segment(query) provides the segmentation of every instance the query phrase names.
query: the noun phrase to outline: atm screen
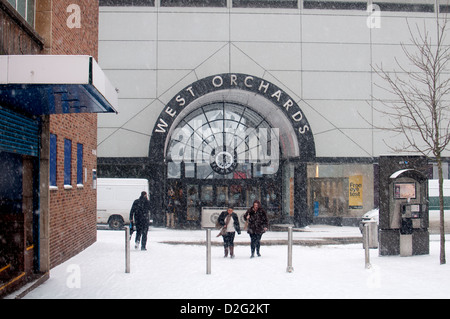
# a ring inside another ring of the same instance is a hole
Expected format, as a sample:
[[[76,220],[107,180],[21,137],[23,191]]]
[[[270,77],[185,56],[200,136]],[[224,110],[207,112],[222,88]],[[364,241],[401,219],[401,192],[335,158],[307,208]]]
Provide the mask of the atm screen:
[[[416,184],[414,183],[395,183],[394,186],[394,198],[397,199],[408,199],[408,198],[412,199],[416,198]]]

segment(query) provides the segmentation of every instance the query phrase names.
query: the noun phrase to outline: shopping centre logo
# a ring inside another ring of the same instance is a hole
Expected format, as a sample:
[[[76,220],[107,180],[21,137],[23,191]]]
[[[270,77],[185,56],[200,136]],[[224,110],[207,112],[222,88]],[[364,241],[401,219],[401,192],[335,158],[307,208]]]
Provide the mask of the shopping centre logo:
[[[379,6],[379,5],[374,4],[370,4],[367,8],[367,13],[368,11],[369,15],[366,21],[367,27],[371,29],[376,29],[381,28],[381,10]]]
[[[173,149],[174,141],[180,141],[174,133],[177,128],[171,127],[180,123],[178,116],[181,114],[185,116],[198,108],[197,103],[204,97],[209,100],[236,102],[235,97],[248,99],[244,106],[252,107],[250,102],[254,103],[255,112],[261,107],[261,111],[270,112],[271,116],[266,119],[269,124],[279,128],[266,131],[268,137],[273,134],[276,138],[266,138],[267,142],[276,140],[275,144],[280,144],[283,150],[288,150],[287,156],[296,155],[300,161],[312,161],[315,157],[315,147],[313,134],[305,115],[299,106],[289,94],[274,84],[264,79],[252,75],[235,73],[227,73],[206,77],[190,84],[183,89],[167,103],[154,124],[149,150],[149,157],[151,161],[158,163],[166,160],[169,144]],[[216,165],[226,167],[234,155],[234,150],[238,144],[225,149],[217,148],[213,155],[217,160]],[[277,169],[279,153],[278,146],[272,151],[272,142],[268,142],[271,146],[259,146],[260,150],[268,150],[264,156],[258,154],[258,161],[276,163],[270,166]],[[250,141],[259,140],[255,137],[264,135],[260,125],[256,123],[253,130],[248,129],[233,135],[247,136]],[[242,161],[243,157],[252,158],[252,152],[258,152],[250,146],[246,156],[236,152],[236,161]],[[171,152],[178,162],[181,157],[195,160],[197,158],[183,152],[179,155]],[[182,133],[184,138],[189,138],[188,132],[176,131]],[[256,106],[258,99],[262,99],[265,104]],[[220,164],[221,155],[225,162]],[[206,137],[205,132],[199,133]],[[267,170],[274,169],[266,166]],[[186,145],[186,139],[182,142]],[[211,149],[208,156],[212,154]],[[264,141],[262,137],[258,139]],[[182,147],[181,143],[178,147]]]
[[[173,138],[174,142],[171,151],[171,160],[174,162],[197,163],[209,163],[212,169],[217,173],[224,175],[234,172],[239,164],[259,164],[261,169],[261,174],[272,174],[278,171],[279,160],[280,156],[279,151],[279,128],[228,128],[221,130],[213,128],[199,120],[189,124],[194,128],[194,134],[184,132],[183,128],[178,128],[174,131]]]
[[[191,85],[186,88],[172,100],[171,100],[161,115],[167,118],[160,117],[157,122],[154,131],[156,133],[165,133],[169,130],[170,122],[179,114],[178,110],[183,108],[194,100],[203,95],[209,93],[216,91],[234,89],[244,90],[263,95],[270,101],[276,104],[282,111],[286,113],[298,134],[305,136],[311,134],[311,130],[303,113],[293,99],[290,98],[287,93],[265,80],[257,78],[253,76],[240,74],[225,74],[218,75],[201,80]]]

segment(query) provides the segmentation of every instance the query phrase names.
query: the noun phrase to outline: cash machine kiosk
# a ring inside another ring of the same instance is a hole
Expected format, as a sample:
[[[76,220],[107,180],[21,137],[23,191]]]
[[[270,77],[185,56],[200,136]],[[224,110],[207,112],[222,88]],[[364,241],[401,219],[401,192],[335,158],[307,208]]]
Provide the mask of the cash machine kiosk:
[[[380,214],[379,219],[380,255],[394,255],[407,256],[429,254],[428,209],[428,193],[427,162],[426,158],[420,157],[388,157],[385,159],[380,159]]]

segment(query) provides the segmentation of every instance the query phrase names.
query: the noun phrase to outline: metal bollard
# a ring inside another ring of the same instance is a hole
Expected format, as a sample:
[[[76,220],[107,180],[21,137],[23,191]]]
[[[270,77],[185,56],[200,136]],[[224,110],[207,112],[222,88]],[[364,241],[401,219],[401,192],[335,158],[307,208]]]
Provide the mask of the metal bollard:
[[[293,227],[291,226],[289,227],[288,228],[288,262],[287,269],[286,271],[290,273],[294,271],[294,269],[292,265],[292,256],[293,238]]]
[[[130,229],[127,225],[125,228],[125,273],[130,273]]]
[[[206,229],[206,248],[207,252],[206,268],[206,274],[211,274],[211,229],[207,228],[209,229]]]
[[[370,259],[369,239],[369,227],[368,223],[365,223],[364,226],[363,236],[365,253],[365,267],[366,269],[370,269],[371,268]]]

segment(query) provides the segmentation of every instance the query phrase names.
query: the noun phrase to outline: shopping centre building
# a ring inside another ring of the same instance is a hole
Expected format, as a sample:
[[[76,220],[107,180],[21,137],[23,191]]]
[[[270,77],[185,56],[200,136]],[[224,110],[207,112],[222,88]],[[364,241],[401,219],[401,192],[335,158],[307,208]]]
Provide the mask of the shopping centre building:
[[[380,206],[380,158],[397,154],[392,149],[406,143],[403,135],[376,128],[390,125],[389,119],[380,111],[393,96],[384,90],[386,84],[373,69],[381,68],[405,74],[396,63],[409,67],[403,48],[414,50],[411,38],[426,29],[435,41],[436,17],[442,19],[450,10],[448,0],[339,0],[57,0],[0,0],[0,298],[16,287],[40,277],[46,279],[51,268],[64,262],[96,241],[96,177],[148,178],[154,225],[164,227],[168,201],[173,202],[179,228],[200,228],[203,208],[232,206],[245,209],[258,199],[268,212],[271,223],[293,223],[298,227],[316,223],[355,225],[363,213]],[[431,158],[425,167],[416,168],[431,178],[437,178],[436,165]],[[444,178],[449,179],[450,152],[444,151]],[[401,169],[404,162],[396,162],[396,168]]]
[[[387,85],[372,69],[381,66],[387,71],[399,70],[395,61],[408,65],[401,44],[411,49],[411,32],[416,37],[418,28],[435,32],[437,14],[443,17],[449,8],[446,1],[422,0],[403,1],[257,0],[214,0],[208,1],[152,0],[146,1],[100,0],[99,63],[119,91],[118,115],[100,115],[98,121],[98,168],[100,177],[139,177],[149,179],[155,225],[164,225],[168,191],[174,190],[179,226],[199,227],[203,207],[248,207],[257,198],[266,209],[273,223],[292,222],[299,227],[318,222],[342,225],[354,225],[363,213],[378,206],[378,157],[395,153],[391,150],[404,142],[403,136],[376,128],[388,124],[386,117],[376,111],[383,107],[379,100],[393,98],[382,89]],[[448,175],[448,157],[444,167],[445,179]],[[436,171],[429,162],[430,178]]]

